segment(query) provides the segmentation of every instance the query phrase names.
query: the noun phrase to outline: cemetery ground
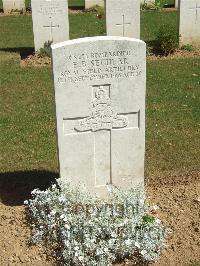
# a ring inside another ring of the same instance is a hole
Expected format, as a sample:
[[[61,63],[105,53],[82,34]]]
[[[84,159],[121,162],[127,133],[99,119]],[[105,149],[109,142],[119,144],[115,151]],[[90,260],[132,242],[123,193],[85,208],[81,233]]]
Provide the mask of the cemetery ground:
[[[2,109],[1,120],[2,125],[1,134],[1,157],[0,194],[0,265],[55,265],[55,261],[45,253],[42,248],[28,245],[30,231],[26,223],[23,201],[30,197],[30,191],[38,187],[45,190],[58,176],[58,170],[55,131],[54,99],[52,85],[51,67],[48,65],[44,67],[21,67],[20,60],[33,52],[33,41],[31,17],[27,16],[0,16],[0,57],[1,105]],[[191,56],[183,58],[168,58],[157,60],[147,59],[146,137],[145,179],[147,194],[151,197],[151,201],[161,208],[154,213],[159,215],[162,219],[173,231],[168,238],[168,246],[162,253],[160,260],[152,265],[200,265],[199,219],[200,191],[199,154],[200,149],[199,136],[200,115],[199,106],[200,92],[200,57],[188,52]],[[87,13],[70,15],[70,39],[87,36],[105,35],[105,26],[103,20],[97,18],[95,14]],[[141,38],[146,41],[151,42],[155,40],[155,30],[162,23],[169,22],[173,26],[176,22],[176,12],[143,12],[141,20]],[[134,266],[136,262],[130,261],[125,264]]]

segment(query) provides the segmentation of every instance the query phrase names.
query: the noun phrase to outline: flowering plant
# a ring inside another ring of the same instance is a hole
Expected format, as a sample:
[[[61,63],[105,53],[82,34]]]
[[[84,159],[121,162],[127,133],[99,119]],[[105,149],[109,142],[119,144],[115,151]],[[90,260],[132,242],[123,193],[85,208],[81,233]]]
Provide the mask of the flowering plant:
[[[163,246],[165,241],[166,230],[158,218],[151,216],[151,208],[144,203],[144,195],[141,188],[131,189],[123,191],[111,186],[109,199],[105,200],[91,195],[82,188],[74,187],[71,182],[67,182],[58,180],[58,185],[54,185],[45,191],[41,191],[37,189],[32,192],[33,198],[26,202],[32,229],[32,243],[38,243],[49,244],[57,250],[59,250],[59,259],[66,265],[86,265],[90,266],[101,265],[112,265],[113,262],[119,259],[129,258],[139,254],[141,258],[147,261],[151,261],[158,258],[160,250]]]

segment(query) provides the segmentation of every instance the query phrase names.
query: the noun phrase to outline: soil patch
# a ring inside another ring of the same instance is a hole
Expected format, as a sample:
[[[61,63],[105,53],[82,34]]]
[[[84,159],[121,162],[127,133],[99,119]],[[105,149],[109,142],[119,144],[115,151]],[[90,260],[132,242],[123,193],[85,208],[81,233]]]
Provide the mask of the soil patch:
[[[199,57],[200,55],[200,49],[195,49],[194,51],[190,51],[179,49],[178,49],[172,54],[170,54],[166,56],[160,55],[151,55],[147,56],[147,59],[152,60],[160,60],[173,59],[184,58]]]
[[[147,56],[147,60],[160,60],[184,58],[200,57],[200,49],[193,51],[180,50],[176,50],[175,53],[171,54],[169,54],[168,56],[164,56],[158,55],[160,56],[153,55]],[[42,57],[37,54],[33,54],[35,55],[30,55],[27,57],[23,59],[22,58],[20,63],[21,67],[41,67],[46,66],[51,64],[51,58],[47,57]]]
[[[38,54],[33,54],[35,55],[30,55],[24,59],[23,58],[20,62],[20,66],[23,67],[41,67],[46,66],[51,64],[51,58],[46,56],[44,57],[39,56]]]
[[[167,247],[162,253],[159,261],[150,265],[155,266],[177,266],[200,265],[200,195],[200,172],[195,172],[178,175],[167,174],[160,176],[152,177],[147,180],[147,191],[152,203],[158,205],[160,208],[156,213],[172,231],[167,240]],[[45,265],[50,266],[55,265],[54,261],[48,259],[42,247],[36,246],[32,247],[27,244],[30,236],[30,230],[25,221],[25,211],[24,206],[7,206],[0,202],[0,248],[1,252],[0,261],[0,265],[21,265],[23,264],[29,266],[36,265],[41,266]],[[125,263],[117,264],[122,266],[129,265],[138,265],[137,262],[131,261],[126,261]],[[193,264],[197,261],[199,264]]]

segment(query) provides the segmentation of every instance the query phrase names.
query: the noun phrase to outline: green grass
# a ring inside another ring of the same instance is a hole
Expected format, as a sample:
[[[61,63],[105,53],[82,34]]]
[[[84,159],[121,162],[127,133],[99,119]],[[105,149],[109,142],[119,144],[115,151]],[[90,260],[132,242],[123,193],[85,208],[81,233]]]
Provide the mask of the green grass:
[[[85,5],[85,1],[83,0],[69,0],[68,3],[69,7],[84,7]]]
[[[31,16],[12,16],[8,17],[0,17],[0,48],[6,48],[33,47],[33,42],[32,23]],[[81,37],[92,36],[105,35],[105,19],[98,19],[95,14],[87,13],[83,13],[85,14],[69,15],[70,29],[70,39]],[[169,12],[149,11],[141,12],[141,39],[147,41],[151,41],[155,39],[155,33],[159,28],[161,24],[167,23],[172,26],[176,25],[177,16],[177,12]]]
[[[145,12],[141,12],[141,39],[146,41],[150,41],[155,40],[156,36],[156,33],[161,25],[165,25],[166,24],[170,26],[170,27],[174,27],[175,24],[176,26],[177,20],[177,12],[175,11],[170,12],[152,11],[143,11]]]
[[[198,153],[200,149],[198,139],[198,130],[200,113],[199,108],[200,63],[200,59],[187,59],[155,61],[148,62],[147,69],[147,104],[146,153],[146,175],[153,175],[163,171],[174,171],[193,170],[197,168],[198,164]],[[0,71],[2,108],[1,122],[2,126],[1,137],[1,150],[2,160],[1,171],[12,171],[34,169],[44,169],[53,171],[57,171],[55,127],[55,115],[54,110],[51,71],[50,67],[38,68],[20,68],[19,63],[19,58],[18,54],[1,53],[2,62]]]

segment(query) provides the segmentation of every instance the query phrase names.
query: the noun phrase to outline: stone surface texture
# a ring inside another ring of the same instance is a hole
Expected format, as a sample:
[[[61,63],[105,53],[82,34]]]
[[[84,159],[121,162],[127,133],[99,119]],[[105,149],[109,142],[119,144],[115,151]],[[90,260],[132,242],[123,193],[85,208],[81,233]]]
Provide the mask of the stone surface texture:
[[[25,0],[2,0],[3,5],[3,9],[4,13],[10,13],[14,11],[18,11],[22,13],[25,13],[26,9],[25,8]]]
[[[179,3],[179,42],[180,46],[188,44],[192,44],[193,46],[200,47],[200,0],[180,0]]]
[[[140,38],[140,0],[122,0],[118,1],[114,0],[107,0],[106,3],[106,23],[107,35],[110,36],[121,36],[135,38]]]
[[[106,195],[107,185],[112,184],[122,188],[126,188],[143,182],[144,178],[144,156],[145,134],[145,108],[146,66],[146,46],[144,42],[136,39],[117,37],[94,37],[75,40],[52,45],[54,85],[55,91],[57,126],[60,172],[61,178],[69,178],[77,184],[81,183],[85,184],[89,191],[95,192],[101,196]]]
[[[44,43],[49,41],[55,43],[61,42],[65,41],[69,39],[69,32],[68,9],[68,0],[31,0],[33,26],[34,38],[35,50],[38,51],[39,49],[44,47]]]
[[[104,0],[85,0],[85,8],[87,9],[92,7],[96,5],[103,7],[104,7]]]

